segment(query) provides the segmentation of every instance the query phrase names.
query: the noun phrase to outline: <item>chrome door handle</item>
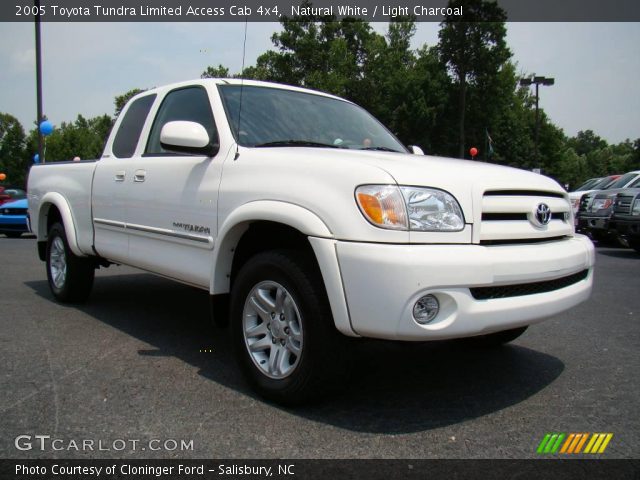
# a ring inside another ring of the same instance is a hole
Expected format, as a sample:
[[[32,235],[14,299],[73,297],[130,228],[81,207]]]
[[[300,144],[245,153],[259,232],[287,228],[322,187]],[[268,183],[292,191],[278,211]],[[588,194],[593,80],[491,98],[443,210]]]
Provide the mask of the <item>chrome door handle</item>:
[[[117,182],[122,182],[125,180],[126,172],[124,171],[117,171],[115,174],[114,180]]]
[[[146,177],[146,171],[142,170],[137,170],[134,175],[134,182],[144,182]]]

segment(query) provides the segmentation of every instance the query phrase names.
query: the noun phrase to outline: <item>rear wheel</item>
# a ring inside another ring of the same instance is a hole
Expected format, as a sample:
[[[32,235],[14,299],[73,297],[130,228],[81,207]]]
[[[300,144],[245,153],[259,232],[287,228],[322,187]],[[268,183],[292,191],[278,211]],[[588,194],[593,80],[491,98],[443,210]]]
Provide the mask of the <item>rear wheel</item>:
[[[64,227],[61,223],[56,223],[50,229],[47,242],[46,257],[47,276],[50,289],[55,297],[62,302],[82,302],[87,299],[92,289],[95,272],[94,262],[90,259],[77,256],[72,252],[68,244]]]
[[[258,254],[249,260],[239,271],[233,286],[231,304],[231,325],[234,348],[239,363],[248,381],[257,392],[268,399],[287,405],[299,404],[338,386],[348,373],[345,344],[347,339],[335,329],[321,276],[315,265],[308,256],[295,251],[278,250]]]
[[[525,326],[523,327],[501,331],[485,335],[468,338],[464,341],[475,347],[482,348],[493,348],[501,346],[510,342],[518,338],[529,328]]]
[[[22,234],[22,232],[14,232],[10,231],[8,232],[4,232],[7,237],[10,238],[19,238]]]

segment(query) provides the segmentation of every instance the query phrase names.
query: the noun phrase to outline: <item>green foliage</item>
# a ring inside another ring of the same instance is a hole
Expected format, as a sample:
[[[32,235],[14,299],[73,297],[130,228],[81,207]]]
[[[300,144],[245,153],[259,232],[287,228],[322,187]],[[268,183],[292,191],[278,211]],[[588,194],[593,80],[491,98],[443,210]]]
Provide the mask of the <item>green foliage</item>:
[[[10,114],[0,113],[0,172],[5,173],[8,178],[1,184],[17,186],[23,186],[28,168],[28,161],[25,155],[25,146],[26,142],[24,129],[17,119]]]
[[[141,89],[135,88],[121,95],[115,97],[114,102],[115,108],[114,117],[117,118],[124,107],[129,100],[136,95],[145,91],[145,89]]]
[[[474,23],[456,17],[446,18],[441,25],[438,45],[411,49],[411,43],[416,30],[414,18],[398,18],[390,23],[385,35],[376,33],[366,21],[350,18],[319,17],[283,18],[281,31],[272,35],[273,48],[260,55],[255,64],[244,69],[241,77],[307,87],[339,95],[355,102],[372,113],[407,145],[420,145],[429,155],[466,156],[470,146],[479,148],[478,160],[528,169],[537,168],[561,182],[576,186],[591,177],[640,169],[640,139],[610,145],[591,130],[582,131],[570,139],[540,109],[539,162],[534,158],[535,102],[530,89],[518,86],[518,81],[523,75],[511,61],[511,53],[506,43],[505,13],[495,2],[480,0],[450,0],[450,6],[463,6],[463,13],[485,21]],[[73,122],[61,123],[47,139],[46,161],[69,160],[77,156],[85,159],[99,157],[114,120],[104,115],[89,119],[80,116]],[[0,170],[8,174],[8,182],[18,185],[22,183],[37,147],[37,133],[34,128],[27,136],[17,120],[9,114],[0,114]],[[201,78],[240,77],[240,73],[231,74],[228,68],[220,64],[205,68]],[[133,89],[114,98],[116,118],[130,98],[145,90]],[[493,154],[489,156],[487,150],[487,131],[493,140]]]
[[[226,78],[230,77],[229,69],[220,64],[216,67],[208,66],[206,70],[201,74],[201,78]]]
[[[45,147],[44,158],[46,162],[71,160],[76,156],[82,159],[95,159],[101,156],[104,145],[109,134],[113,123],[112,118],[107,115],[86,119],[79,114],[75,122],[63,122],[55,128],[52,134],[45,138]],[[37,151],[37,132],[34,128],[30,133],[28,141],[28,157],[31,158]]]
[[[508,80],[506,85],[500,82],[500,72],[512,55],[506,44],[506,12],[494,2],[481,0],[449,0],[448,7],[462,7],[463,17],[447,16],[441,24],[438,48],[441,60],[447,67],[456,84],[457,89],[458,121],[458,156],[464,158],[468,140],[478,142],[478,131],[484,132],[485,128],[495,120],[496,115],[504,110],[504,88],[510,86]],[[466,132],[467,123],[476,126],[470,137]],[[471,22],[470,17],[477,21]],[[471,118],[467,119],[467,112]]]

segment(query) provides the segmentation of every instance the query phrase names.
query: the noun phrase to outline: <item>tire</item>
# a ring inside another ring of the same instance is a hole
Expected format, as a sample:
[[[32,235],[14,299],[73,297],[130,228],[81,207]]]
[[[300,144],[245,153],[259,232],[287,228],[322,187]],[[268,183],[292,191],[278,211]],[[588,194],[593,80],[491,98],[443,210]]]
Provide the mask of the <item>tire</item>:
[[[496,348],[504,345],[518,338],[529,328],[526,326],[522,327],[501,331],[490,334],[463,339],[468,344],[476,348]]]
[[[92,289],[95,272],[95,265],[91,259],[76,256],[69,247],[64,227],[61,223],[55,223],[49,231],[46,252],[46,264],[47,276],[50,289],[56,299],[65,303],[80,303],[86,301]]]
[[[12,239],[19,238],[22,234],[22,232],[14,232],[10,231],[8,232],[4,232],[7,237],[10,238],[14,238]]]
[[[292,406],[317,398],[341,385],[348,375],[349,365],[346,346],[347,339],[335,329],[324,285],[317,267],[309,257],[296,251],[278,250],[258,254],[247,261],[239,271],[232,287],[230,312],[232,341],[237,360],[248,382],[261,396],[283,405]]]
[[[632,238],[634,239],[629,239],[628,242],[629,246],[634,249],[637,253],[640,253],[640,238]]]

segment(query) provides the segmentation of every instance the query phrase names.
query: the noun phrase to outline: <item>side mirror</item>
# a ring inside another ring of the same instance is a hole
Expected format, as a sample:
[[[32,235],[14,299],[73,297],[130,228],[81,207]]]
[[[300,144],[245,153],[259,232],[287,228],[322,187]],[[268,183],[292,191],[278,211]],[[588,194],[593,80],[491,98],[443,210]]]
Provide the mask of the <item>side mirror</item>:
[[[425,155],[423,150],[418,146],[413,145],[409,147],[412,153],[416,155]]]
[[[161,145],[164,149],[172,152],[197,155],[205,155],[211,157],[215,155],[219,149],[219,144],[212,143],[204,126],[196,122],[186,121],[172,121],[166,123],[162,128],[160,136],[160,141]]]

